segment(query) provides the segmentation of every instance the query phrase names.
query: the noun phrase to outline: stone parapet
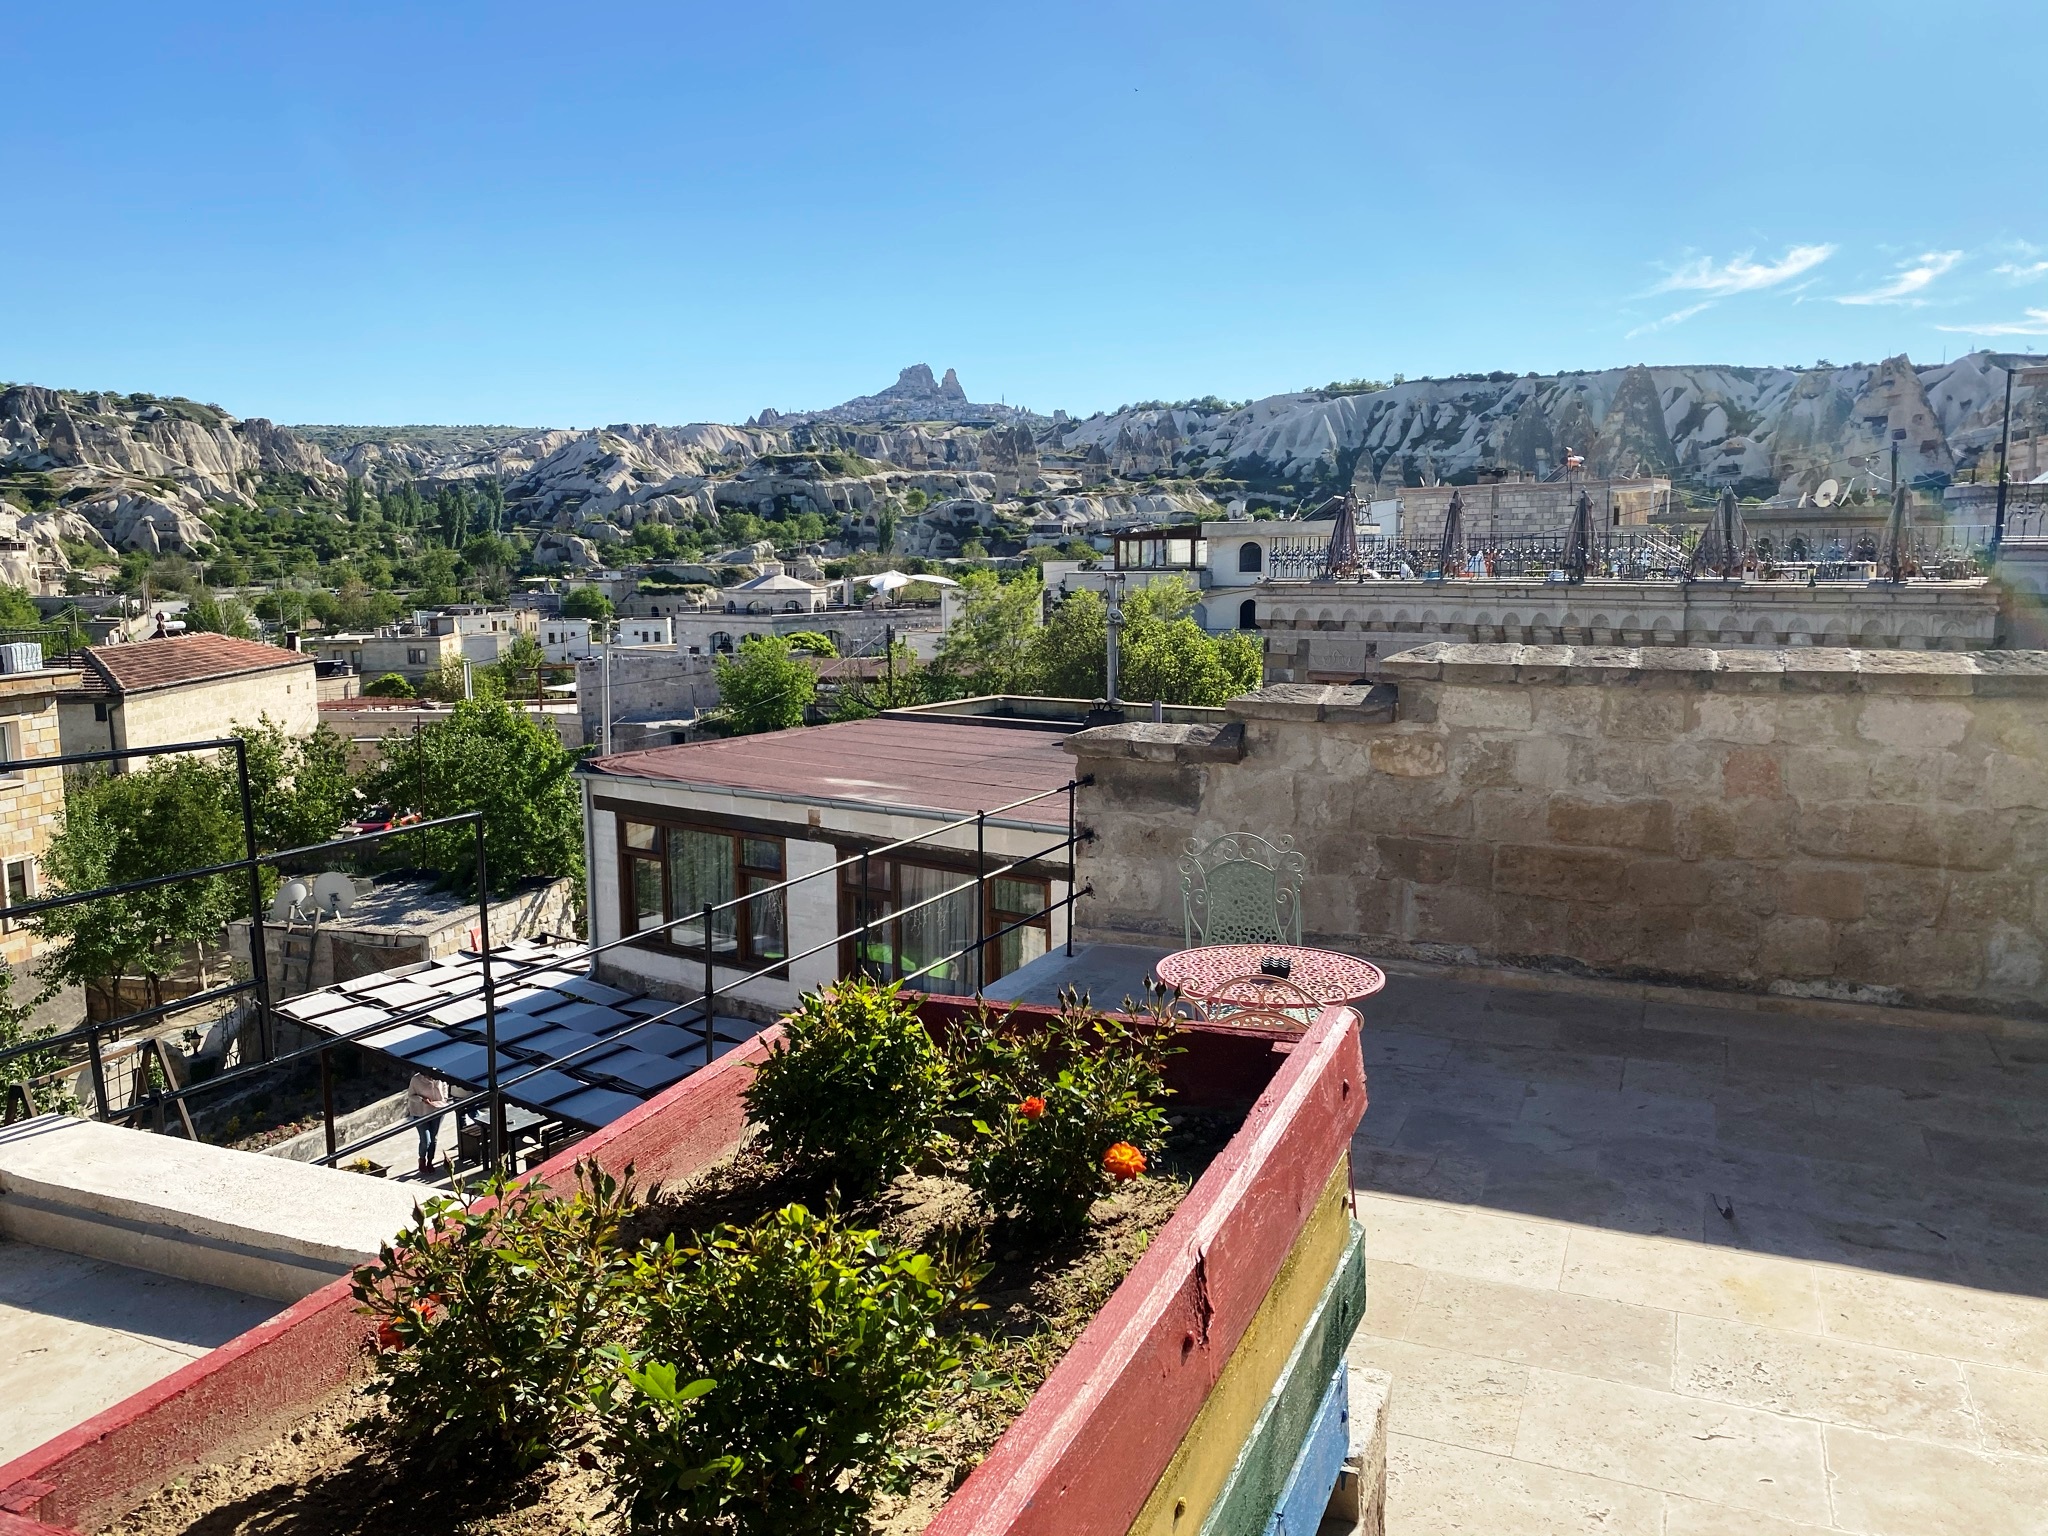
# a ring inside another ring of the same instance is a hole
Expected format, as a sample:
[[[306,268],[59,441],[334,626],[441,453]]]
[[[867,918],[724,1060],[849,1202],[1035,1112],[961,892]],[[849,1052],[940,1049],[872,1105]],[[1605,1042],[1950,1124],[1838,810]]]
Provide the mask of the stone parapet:
[[[1350,951],[1465,965],[1502,965],[1785,995],[2048,1017],[2048,652],[1935,652],[1430,644],[1390,658],[1376,687],[1281,683],[1232,701],[1226,728],[1123,726],[1079,733],[1066,743],[1090,775],[1076,808],[1092,838],[1078,851],[1081,935],[1097,941],[1179,942],[1185,925],[1176,859],[1185,843],[1242,831],[1293,839],[1306,857],[1302,920],[1311,941]]]
[[[1387,680],[1483,684],[1619,685],[1742,692],[1886,693],[1955,696],[2048,698],[2048,651],[1998,651],[1959,653],[1860,650],[1848,648],[1735,649],[1431,643],[1383,659],[1380,672]]]

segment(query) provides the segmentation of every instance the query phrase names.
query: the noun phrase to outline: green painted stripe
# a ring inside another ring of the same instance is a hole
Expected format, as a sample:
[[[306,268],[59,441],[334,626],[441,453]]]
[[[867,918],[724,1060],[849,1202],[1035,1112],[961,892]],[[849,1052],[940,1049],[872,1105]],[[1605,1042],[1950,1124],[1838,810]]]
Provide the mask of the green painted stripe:
[[[1349,1241],[1337,1270],[1315,1308],[1236,1461],[1223,1490],[1201,1527],[1201,1536],[1264,1536],[1349,1342],[1364,1313],[1366,1290],[1362,1227],[1352,1221]]]

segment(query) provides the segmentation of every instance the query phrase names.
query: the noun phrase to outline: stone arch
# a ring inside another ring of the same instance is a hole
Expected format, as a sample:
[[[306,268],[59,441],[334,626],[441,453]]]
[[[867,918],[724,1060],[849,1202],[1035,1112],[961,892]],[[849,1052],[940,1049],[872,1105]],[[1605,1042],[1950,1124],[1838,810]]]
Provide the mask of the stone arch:
[[[1255,541],[1247,541],[1240,546],[1238,553],[1238,572],[1256,574],[1263,570],[1263,553],[1261,545]]]
[[[1652,645],[1671,646],[1678,644],[1678,635],[1674,624],[1670,618],[1660,615],[1655,621],[1650,637]]]
[[[1751,644],[1758,647],[1775,647],[1778,643],[1778,638],[1769,621],[1764,619],[1758,619],[1753,626],[1749,639]]]
[[[1320,610],[1317,616],[1315,627],[1320,631],[1341,629],[1341,623],[1335,617],[1331,609],[1326,607]]]
[[[1238,609],[1237,628],[1243,631],[1255,631],[1260,627],[1257,621],[1256,601],[1248,598],[1241,602]]]
[[[1297,608],[1294,612],[1292,618],[1292,626],[1296,628],[1303,628],[1309,625],[1309,616],[1306,608]]]
[[[1863,648],[1877,649],[1886,647],[1888,643],[1881,621],[1875,618],[1866,619],[1862,626],[1857,643]]]

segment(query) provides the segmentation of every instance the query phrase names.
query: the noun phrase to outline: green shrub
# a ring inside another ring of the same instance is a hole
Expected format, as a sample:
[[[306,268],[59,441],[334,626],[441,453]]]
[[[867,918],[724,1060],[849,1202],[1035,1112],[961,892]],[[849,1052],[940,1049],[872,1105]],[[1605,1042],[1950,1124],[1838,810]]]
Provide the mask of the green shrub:
[[[1067,992],[1058,1015],[1032,1030],[1014,1030],[1011,1020],[985,1012],[959,1026],[948,1045],[956,1115],[971,1127],[964,1177],[995,1214],[1028,1231],[1062,1235],[1085,1225],[1091,1205],[1116,1182],[1103,1159],[1118,1143],[1134,1147],[1147,1159],[1156,1156],[1165,1130],[1163,1062],[1173,1049],[1170,1032],[1159,1024],[1104,1016]]]
[[[416,697],[416,690],[407,678],[397,673],[386,673],[362,687],[362,694],[367,697],[406,698]]]
[[[589,1163],[578,1166],[579,1190],[572,1199],[555,1198],[541,1185],[491,1187],[495,1200],[467,1210],[455,1199],[432,1200],[394,1241],[381,1247],[378,1262],[355,1271],[354,1292],[364,1311],[378,1320],[379,1363],[372,1390],[385,1401],[382,1429],[399,1444],[423,1451],[431,1462],[480,1457],[518,1473],[539,1466],[559,1451],[562,1432],[585,1416],[600,1384],[601,1348],[617,1338],[624,1291],[633,1274],[632,1255],[616,1244],[620,1221],[633,1205],[630,1189]]]
[[[766,1151],[831,1177],[847,1194],[866,1193],[913,1161],[933,1143],[945,1097],[944,1061],[914,1009],[893,986],[858,978],[839,981],[824,991],[806,995],[783,1023],[785,1038],[761,1065],[745,1097],[749,1119],[762,1129]]]
[[[955,1365],[936,1327],[948,1309],[961,1305],[972,1277],[922,1254],[890,1249],[873,1231],[851,1230],[794,1204],[748,1229],[720,1228],[697,1250],[658,1249],[640,1261],[644,1314],[636,1350],[617,1349],[620,1377],[604,1413],[604,1442],[613,1464],[617,1502],[635,1531],[718,1531],[750,1536],[830,1536],[859,1531],[875,1493],[900,1482],[907,1463],[899,1438]]]

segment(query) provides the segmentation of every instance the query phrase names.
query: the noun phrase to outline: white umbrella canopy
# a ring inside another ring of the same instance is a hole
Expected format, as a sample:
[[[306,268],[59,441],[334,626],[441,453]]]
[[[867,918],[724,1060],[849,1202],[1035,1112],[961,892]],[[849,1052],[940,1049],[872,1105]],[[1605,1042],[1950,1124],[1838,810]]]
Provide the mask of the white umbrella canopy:
[[[856,583],[871,585],[881,592],[887,593],[918,582],[942,586],[959,586],[958,581],[938,575],[912,575],[892,570],[852,578]]]

